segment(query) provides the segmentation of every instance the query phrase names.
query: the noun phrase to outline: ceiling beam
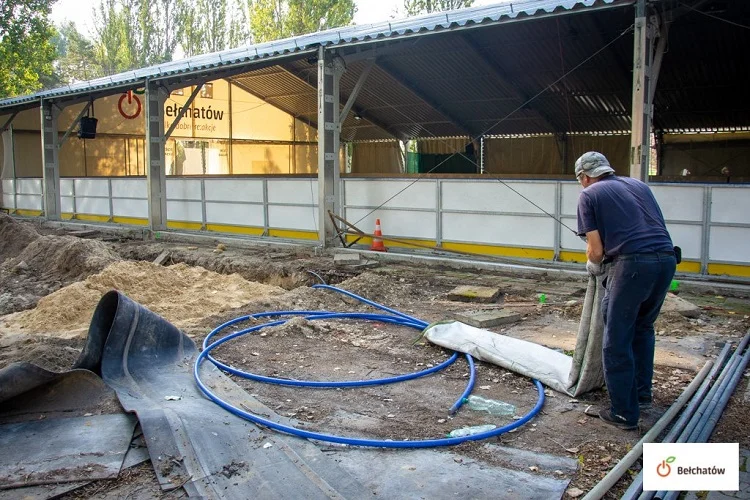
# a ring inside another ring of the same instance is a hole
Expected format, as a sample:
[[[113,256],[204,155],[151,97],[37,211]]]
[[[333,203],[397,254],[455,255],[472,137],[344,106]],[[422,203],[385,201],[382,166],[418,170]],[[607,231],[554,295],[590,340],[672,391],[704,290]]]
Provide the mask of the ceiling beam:
[[[388,134],[395,138],[402,140],[407,140],[409,137],[397,130],[382,122],[363,109],[357,106],[352,106],[351,108],[357,116],[368,121],[374,125],[380,128]],[[278,66],[286,73],[307,85],[317,97],[317,82],[314,84],[310,82],[305,78],[299,75],[294,71],[282,65]]]
[[[527,94],[520,90],[520,85],[509,77],[507,70],[503,69],[497,61],[490,57],[486,50],[480,46],[472,39],[468,33],[463,33],[458,36],[468,48],[486,65],[498,82],[510,90],[514,97],[524,109],[534,112],[547,126],[551,128],[551,132],[565,132],[566,127],[558,123],[532,104],[528,102],[530,98]]]
[[[282,105],[276,104],[271,104],[274,106],[290,115],[294,118],[300,121],[309,126],[317,129],[317,121],[312,121],[302,116],[296,115],[292,110],[287,108]],[[228,81],[244,91],[248,93],[265,102],[270,102],[269,100],[270,98],[263,95],[258,92],[253,90],[242,83],[238,81],[234,80],[228,80]]]
[[[476,138],[479,134],[464,122],[465,121],[444,108],[437,100],[430,96],[404,75],[383,60],[377,59],[375,63],[380,69],[430,107],[445,117],[464,134],[472,138]]]

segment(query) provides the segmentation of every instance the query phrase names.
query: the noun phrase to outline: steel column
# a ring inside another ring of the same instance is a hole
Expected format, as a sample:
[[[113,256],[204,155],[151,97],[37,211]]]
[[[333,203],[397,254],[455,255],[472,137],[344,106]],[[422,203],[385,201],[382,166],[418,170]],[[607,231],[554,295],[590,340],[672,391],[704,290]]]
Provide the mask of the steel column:
[[[166,141],[164,131],[164,104],[168,93],[161,86],[151,81],[147,81],[145,86],[146,90],[145,99],[146,161],[146,169],[148,188],[149,223],[151,229],[155,231],[167,229],[166,177],[165,146]]]
[[[340,164],[339,147],[340,135],[338,126],[340,109],[339,90],[340,78],[344,71],[343,60],[327,51],[321,46],[318,52],[318,178],[319,196],[318,225],[319,239],[322,246],[327,247],[337,245],[336,229],[331,219],[328,215],[329,211],[340,216]]]
[[[62,110],[50,101],[42,101],[40,108],[42,129],[41,139],[42,143],[43,185],[43,206],[45,218],[49,220],[60,220],[61,214],[59,153],[58,118]]]
[[[650,93],[649,86],[650,81],[651,39],[646,12],[646,0],[638,0],[636,7],[636,15],[634,27],[634,49],[631,126],[630,176],[646,182],[648,178],[650,151],[651,107],[648,101]]]

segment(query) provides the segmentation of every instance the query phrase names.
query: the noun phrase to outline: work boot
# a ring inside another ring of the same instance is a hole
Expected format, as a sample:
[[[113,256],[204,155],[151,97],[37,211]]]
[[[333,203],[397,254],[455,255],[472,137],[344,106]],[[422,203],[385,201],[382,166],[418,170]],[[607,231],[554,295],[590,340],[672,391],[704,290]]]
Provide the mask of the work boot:
[[[602,409],[599,413],[599,418],[606,423],[613,426],[623,430],[636,430],[638,427],[637,423],[632,424],[627,422],[624,417],[618,415],[614,415],[611,411],[606,409]]]

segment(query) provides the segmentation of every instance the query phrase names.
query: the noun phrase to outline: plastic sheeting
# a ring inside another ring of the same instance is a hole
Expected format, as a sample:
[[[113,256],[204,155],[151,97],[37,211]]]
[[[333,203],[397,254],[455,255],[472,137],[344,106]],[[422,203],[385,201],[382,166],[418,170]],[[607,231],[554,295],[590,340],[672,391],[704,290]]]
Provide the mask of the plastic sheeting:
[[[425,330],[425,337],[432,342],[443,347],[470,354],[477,359],[495,364],[504,368],[540,381],[545,385],[557,391],[574,397],[605,385],[602,363],[603,318],[601,312],[601,296],[603,289],[602,279],[590,277],[585,297],[577,338],[575,351],[572,357],[541,345],[488,331],[456,321],[433,324]]]

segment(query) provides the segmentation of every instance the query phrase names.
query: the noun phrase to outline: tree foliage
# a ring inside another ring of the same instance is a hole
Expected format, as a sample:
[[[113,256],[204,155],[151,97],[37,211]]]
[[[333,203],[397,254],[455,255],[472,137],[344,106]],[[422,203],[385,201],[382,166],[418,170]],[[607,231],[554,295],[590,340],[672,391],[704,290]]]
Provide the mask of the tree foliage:
[[[94,45],[95,44],[84,35],[80,33],[72,21],[68,21],[59,28],[58,34],[55,38],[58,55],[55,64],[55,75],[58,82],[68,84],[73,82],[93,79],[105,75],[103,70],[97,59]]]
[[[180,25],[177,0],[101,0],[95,12],[95,23],[94,44],[97,61],[106,75],[164,62],[172,60],[178,38]]]
[[[249,42],[250,37],[248,28],[246,0],[178,0],[178,4],[180,27],[180,46],[185,56],[189,57],[194,55],[238,47]]]
[[[350,24],[356,11],[354,0],[250,0],[250,25],[254,42],[262,42],[309,33]]]
[[[49,20],[52,0],[0,0],[0,98],[33,92],[41,88],[44,81],[52,75],[56,51],[52,41],[55,31]]]
[[[407,15],[411,16],[416,15],[442,11],[459,9],[469,7],[472,5],[474,0],[404,0],[404,5]]]

